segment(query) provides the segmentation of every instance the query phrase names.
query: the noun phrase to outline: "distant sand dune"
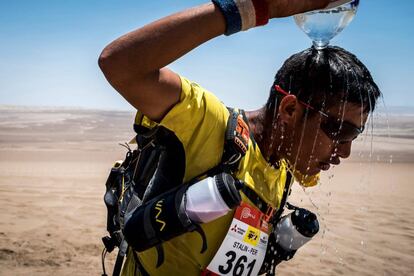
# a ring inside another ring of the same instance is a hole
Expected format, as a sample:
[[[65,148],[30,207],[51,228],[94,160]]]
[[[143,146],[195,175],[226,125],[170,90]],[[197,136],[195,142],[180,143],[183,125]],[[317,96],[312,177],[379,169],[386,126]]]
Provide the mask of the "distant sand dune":
[[[102,200],[107,173],[113,161],[124,158],[125,149],[117,144],[130,140],[134,135],[132,130],[133,114],[129,112],[36,108],[0,107],[0,255],[1,275],[99,275],[101,271],[100,255],[102,248],[100,239],[105,233],[106,210]],[[319,186],[304,190],[295,185],[291,198],[292,203],[311,209],[317,213],[321,223],[321,231],[311,242],[299,251],[293,260],[280,265],[278,275],[414,275],[414,215],[412,211],[414,199],[413,187],[414,171],[414,112],[405,110],[406,116],[389,114],[388,123],[381,117],[374,120],[375,128],[373,136],[367,135],[355,142],[352,158],[324,175]],[[107,270],[112,270],[113,254],[107,258]]]

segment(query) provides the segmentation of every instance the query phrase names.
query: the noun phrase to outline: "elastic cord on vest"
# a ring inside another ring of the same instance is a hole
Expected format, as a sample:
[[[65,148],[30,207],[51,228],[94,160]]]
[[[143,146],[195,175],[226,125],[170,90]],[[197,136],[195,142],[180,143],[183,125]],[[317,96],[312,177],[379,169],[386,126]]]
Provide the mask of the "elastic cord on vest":
[[[253,27],[267,24],[269,17],[269,12],[266,0],[212,0],[213,3],[220,9],[223,14],[225,18],[226,24],[226,28],[225,35],[230,35],[240,31],[244,31],[249,29]]]

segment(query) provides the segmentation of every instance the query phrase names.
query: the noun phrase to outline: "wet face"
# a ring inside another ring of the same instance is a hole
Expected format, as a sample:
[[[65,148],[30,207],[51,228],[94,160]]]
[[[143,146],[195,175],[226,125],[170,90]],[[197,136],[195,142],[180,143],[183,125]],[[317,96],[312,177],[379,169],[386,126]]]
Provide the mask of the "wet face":
[[[354,104],[347,104],[345,107],[337,106],[324,110],[327,116],[314,112],[310,115],[304,116],[304,108],[302,107],[298,111],[298,115],[295,121],[290,127],[289,143],[286,147],[285,156],[294,167],[300,172],[305,175],[314,175],[322,171],[326,171],[333,165],[339,165],[342,158],[348,158],[351,152],[351,146],[353,141],[362,131],[367,119],[368,114],[363,112],[362,107]]]

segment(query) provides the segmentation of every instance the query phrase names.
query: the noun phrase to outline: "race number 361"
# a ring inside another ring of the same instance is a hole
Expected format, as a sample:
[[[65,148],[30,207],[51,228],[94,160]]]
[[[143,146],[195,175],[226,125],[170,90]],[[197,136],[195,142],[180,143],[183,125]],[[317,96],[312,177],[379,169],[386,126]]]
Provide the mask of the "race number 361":
[[[207,275],[252,276],[258,275],[265,256],[268,240],[268,230],[267,225],[263,219],[264,214],[254,207],[242,202],[242,204],[237,208],[229,229],[221,245],[213,258],[207,267],[205,271],[212,273]]]
[[[254,259],[249,262],[248,258],[244,255],[238,256],[237,255],[235,251],[229,250],[225,255],[228,259],[222,261],[226,261],[226,263],[218,266],[218,271],[223,275],[227,275],[240,276],[244,275],[251,276],[254,266],[256,262],[256,259]]]

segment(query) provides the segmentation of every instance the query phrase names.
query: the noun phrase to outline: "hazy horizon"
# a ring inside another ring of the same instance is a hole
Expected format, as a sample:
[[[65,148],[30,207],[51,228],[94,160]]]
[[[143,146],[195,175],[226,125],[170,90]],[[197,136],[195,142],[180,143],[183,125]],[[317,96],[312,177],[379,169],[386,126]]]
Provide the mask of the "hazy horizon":
[[[50,110],[73,110],[102,111],[106,111],[111,112],[109,111],[120,112],[136,112],[136,109],[131,106],[130,108],[117,108],[115,107],[111,108],[99,107],[72,106],[66,105],[68,106],[50,105],[17,105],[1,104],[0,102],[0,109],[17,109]],[[375,111],[376,113],[380,112],[382,113],[386,111],[399,113],[414,113],[414,106],[395,105],[391,106],[386,105],[386,108],[381,104],[376,107]],[[243,107],[237,107],[243,109]],[[249,109],[244,109],[247,110]]]

